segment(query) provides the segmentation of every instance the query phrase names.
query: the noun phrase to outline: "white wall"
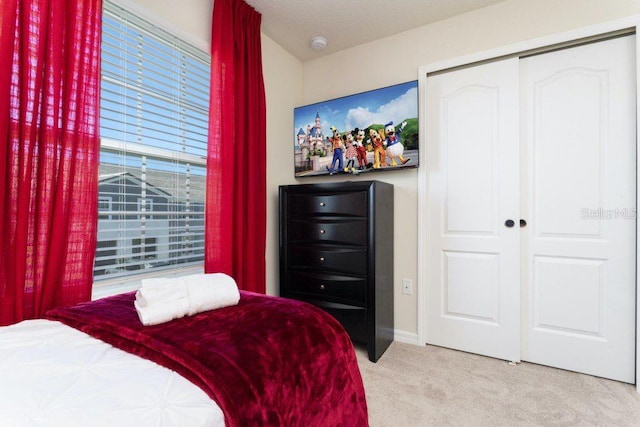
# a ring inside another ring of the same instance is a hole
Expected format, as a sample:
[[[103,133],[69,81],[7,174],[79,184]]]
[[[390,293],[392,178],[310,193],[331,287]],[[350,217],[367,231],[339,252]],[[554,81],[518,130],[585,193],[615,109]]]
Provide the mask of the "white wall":
[[[303,84],[302,75],[302,63],[277,44],[263,34],[262,39],[263,71],[265,86],[267,110],[267,229],[266,256],[266,273],[267,293],[271,295],[279,295],[279,246],[278,189],[279,185],[295,184],[293,156],[293,108],[301,104],[301,97]]]
[[[183,0],[179,1],[171,0],[111,0],[115,3],[171,33],[205,51],[209,53],[211,44],[211,28],[213,4],[213,0]]]
[[[302,105],[417,79],[417,71],[420,66],[492,48],[640,13],[640,0],[508,0],[495,5],[379,40],[304,63]],[[375,178],[394,184],[396,192],[395,205],[395,326],[400,338],[407,340],[415,339],[417,330],[417,292],[409,296],[401,293],[402,278],[412,279],[415,286],[417,275],[417,170],[375,174]]]

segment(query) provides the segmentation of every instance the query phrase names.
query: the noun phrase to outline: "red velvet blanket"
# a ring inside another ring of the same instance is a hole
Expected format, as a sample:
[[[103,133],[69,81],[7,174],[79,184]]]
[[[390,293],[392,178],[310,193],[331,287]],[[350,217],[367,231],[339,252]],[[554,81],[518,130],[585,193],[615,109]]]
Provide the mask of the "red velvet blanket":
[[[133,305],[134,293],[127,293],[71,307],[50,310],[47,318],[62,322],[124,350],[155,362],[179,373],[204,390],[224,410],[226,426],[368,426],[366,402],[363,385],[352,344],[340,324],[323,311],[305,303],[241,291],[239,305],[211,311],[154,326],[142,326]]]

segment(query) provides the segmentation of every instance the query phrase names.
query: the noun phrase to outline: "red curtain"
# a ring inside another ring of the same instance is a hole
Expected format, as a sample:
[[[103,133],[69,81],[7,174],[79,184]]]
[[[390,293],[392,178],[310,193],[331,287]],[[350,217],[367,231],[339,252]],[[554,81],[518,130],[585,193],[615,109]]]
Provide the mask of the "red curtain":
[[[97,219],[97,184],[99,157],[99,120],[101,0],[2,0],[0,20],[0,116],[0,178],[3,182],[0,192],[0,326],[40,316],[50,308],[89,300],[91,294],[93,259],[95,251]]]
[[[266,175],[266,119],[260,32],[261,15],[241,0],[214,0],[212,31],[212,50],[206,202],[205,272],[224,272],[234,277],[241,289],[265,293]]]

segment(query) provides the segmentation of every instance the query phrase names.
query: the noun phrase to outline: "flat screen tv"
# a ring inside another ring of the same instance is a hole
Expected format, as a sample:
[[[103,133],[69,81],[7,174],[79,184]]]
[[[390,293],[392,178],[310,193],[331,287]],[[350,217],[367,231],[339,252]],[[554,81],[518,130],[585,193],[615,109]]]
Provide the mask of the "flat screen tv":
[[[418,108],[418,91],[417,80],[405,83],[304,106],[294,108],[294,156],[296,177],[327,175],[357,174],[419,167]]]

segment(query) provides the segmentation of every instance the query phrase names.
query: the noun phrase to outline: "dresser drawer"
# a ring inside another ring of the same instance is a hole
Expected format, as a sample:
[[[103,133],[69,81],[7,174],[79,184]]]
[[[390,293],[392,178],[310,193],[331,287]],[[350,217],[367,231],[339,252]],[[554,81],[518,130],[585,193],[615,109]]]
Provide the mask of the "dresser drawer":
[[[288,249],[288,254],[290,265],[295,268],[308,268],[330,272],[337,272],[360,275],[366,275],[367,261],[366,257],[367,253],[366,249],[352,248],[344,248],[317,246],[306,246],[293,244],[289,244]]]
[[[292,220],[288,223],[289,241],[328,242],[364,245],[367,243],[367,222],[364,220],[342,221],[333,221],[329,220],[323,221],[312,221]]]
[[[363,217],[367,215],[367,193],[363,191],[359,192],[325,195],[315,194],[311,195],[303,194],[290,194],[288,201],[288,213],[290,218],[297,218],[311,216],[336,215],[337,216],[361,216]]]
[[[366,282],[364,278],[327,274],[293,271],[289,271],[288,276],[289,290],[293,295],[305,297],[320,298],[327,301],[332,300],[338,302],[352,303],[357,305],[364,306],[365,302],[365,288]]]

